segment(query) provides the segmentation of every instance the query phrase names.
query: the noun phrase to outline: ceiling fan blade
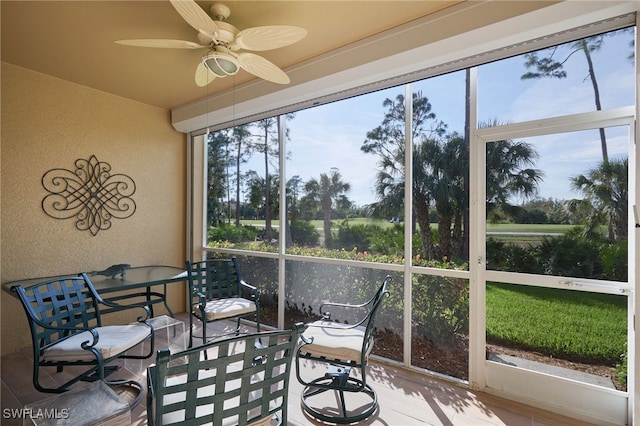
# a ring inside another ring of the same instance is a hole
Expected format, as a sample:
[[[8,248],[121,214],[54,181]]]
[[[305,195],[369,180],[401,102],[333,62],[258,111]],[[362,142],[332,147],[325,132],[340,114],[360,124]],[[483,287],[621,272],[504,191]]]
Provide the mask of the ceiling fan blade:
[[[261,78],[279,84],[288,84],[290,80],[286,73],[274,64],[263,57],[250,53],[240,53],[237,58],[240,66],[248,72]]]
[[[218,27],[208,14],[193,0],[170,0],[171,3],[176,10],[186,22],[201,33],[207,35],[213,40],[218,29]]]
[[[208,48],[208,46],[201,45],[197,43],[188,41],[181,40],[163,39],[133,39],[131,40],[116,40],[115,43],[123,45],[141,47],[164,48],[191,49],[195,49]]]
[[[279,48],[292,44],[304,38],[307,34],[307,30],[301,27],[281,25],[276,25],[272,26],[265,26],[249,28],[241,31],[236,35],[234,42],[231,47],[234,50],[242,49],[256,51],[261,51]]]
[[[196,68],[195,77],[195,81],[197,86],[202,87],[206,86],[212,82],[215,78],[215,75],[208,70],[201,61]]]

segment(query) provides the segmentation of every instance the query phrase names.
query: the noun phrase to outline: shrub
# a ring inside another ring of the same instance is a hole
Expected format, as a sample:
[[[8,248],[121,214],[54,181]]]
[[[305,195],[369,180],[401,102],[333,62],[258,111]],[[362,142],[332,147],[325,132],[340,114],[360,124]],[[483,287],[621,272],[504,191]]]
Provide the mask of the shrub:
[[[368,225],[358,224],[351,226],[345,221],[340,225],[336,239],[334,241],[334,248],[343,250],[376,253],[385,256],[404,257],[404,235],[405,229],[404,225],[397,223],[390,227],[382,227],[374,224]],[[421,249],[421,240],[417,232],[412,239],[413,253],[419,253]]]
[[[627,281],[627,241],[611,242],[591,237],[584,237],[579,228],[575,228],[561,236],[555,237],[545,237],[539,245],[529,244],[525,246],[497,241],[491,238],[487,240],[487,254],[489,269],[516,272],[622,281]]]
[[[245,225],[238,227],[228,224],[222,224],[217,227],[211,227],[208,232],[208,242],[219,241],[239,242],[250,241],[254,241],[260,233],[257,228],[253,226]]]
[[[556,275],[587,278],[599,278],[602,271],[602,266],[600,258],[602,243],[592,238],[588,239],[581,237],[581,231],[577,228],[576,228],[558,237],[545,237],[539,247],[539,262],[543,273],[551,275]]]
[[[415,275],[413,281],[413,316],[412,321],[418,334],[430,340],[438,346],[447,346],[456,340],[451,337],[456,333],[467,334],[469,325],[469,289],[466,280],[455,278]]]
[[[389,255],[398,255],[402,256],[404,252],[404,225],[400,224],[394,224],[392,227],[381,229],[381,231],[372,234],[370,240],[370,250],[374,252]],[[419,244],[419,239],[417,241]]]
[[[290,228],[291,236],[293,243],[300,245],[307,246],[314,246],[318,244],[319,238],[319,234],[313,226],[311,222],[302,220],[296,220],[291,222]]]
[[[512,269],[517,272],[528,273],[542,273],[539,263],[540,261],[537,248],[531,245],[524,247],[513,244],[509,244],[504,247],[504,256],[507,264],[516,266],[519,269]]]
[[[628,281],[628,271],[627,267],[628,259],[628,242],[627,239],[604,246],[601,251],[602,271],[601,278],[609,280],[624,281]]]
[[[506,243],[498,241],[493,238],[488,238],[486,242],[487,268],[494,270],[510,270],[504,252],[505,247]]]
[[[370,242],[373,237],[383,231],[379,225],[368,225],[358,224],[350,226],[348,222],[344,221],[339,226],[337,235],[333,242],[333,248],[349,250],[356,249],[357,251],[366,252],[371,250],[370,246]]]

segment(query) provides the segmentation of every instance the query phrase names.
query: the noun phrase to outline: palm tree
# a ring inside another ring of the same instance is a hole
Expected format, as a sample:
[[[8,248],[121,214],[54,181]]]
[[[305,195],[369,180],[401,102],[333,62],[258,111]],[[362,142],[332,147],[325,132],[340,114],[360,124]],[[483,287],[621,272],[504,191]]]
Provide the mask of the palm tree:
[[[627,237],[628,182],[628,158],[611,160],[607,163],[603,162],[591,169],[585,174],[571,178],[571,184],[572,188],[581,192],[590,203],[592,207],[587,218],[587,225],[585,232],[593,232],[598,225],[606,224],[608,228],[608,238],[613,241],[620,241]]]
[[[414,92],[413,101],[413,180],[412,184],[413,206],[413,216],[417,222],[421,240],[423,256],[428,259],[454,256],[466,259],[467,251],[464,243],[468,238],[467,222],[469,157],[466,139],[456,132],[445,134],[446,125],[437,120],[426,97]],[[367,139],[360,150],[379,155],[378,171],[375,186],[379,204],[388,204],[396,208],[399,203],[404,204],[404,182],[405,178],[404,161],[404,99],[400,94],[394,102],[388,99],[383,104],[387,109],[382,125],[367,133]],[[531,146],[523,142],[497,141],[487,145],[487,168],[488,172],[487,205],[489,211],[499,207],[508,211],[510,197],[514,195],[528,197],[535,194],[543,173],[530,167],[537,155]],[[438,246],[433,243],[429,213],[432,208],[436,209],[438,224]]]
[[[531,145],[523,141],[501,140],[487,144],[487,152],[486,159],[487,175],[486,179],[487,183],[486,192],[487,213],[501,209],[509,214],[511,206],[510,197],[517,196],[527,198],[535,196],[538,190],[538,185],[543,177],[543,172],[538,169],[531,168],[538,155]],[[495,127],[498,124],[490,124]]]
[[[321,173],[319,181],[313,178],[306,182],[304,189],[306,193],[305,198],[320,206],[322,212],[325,238],[325,246],[330,248],[332,239],[331,228],[331,214],[333,206],[347,207],[350,203],[346,198],[345,193],[350,190],[350,184],[342,181],[342,177],[337,168],[331,168],[330,174]]]
[[[454,254],[460,258],[464,257],[462,240],[465,239],[463,225],[463,218],[468,202],[468,198],[465,191],[465,182],[468,169],[468,159],[466,154],[465,139],[456,132],[454,132],[445,136],[444,140],[424,140],[414,151],[414,189],[416,184],[417,176],[422,181],[427,183],[436,210],[438,222],[438,241],[437,254],[440,259],[449,258]]]
[[[382,211],[381,205],[385,205],[394,211],[401,210],[404,206],[405,154],[405,97],[399,93],[394,101],[388,98],[383,101],[383,107],[386,111],[381,125],[368,132],[362,146],[361,151],[378,155],[379,159],[379,170],[376,177],[375,189],[379,201],[376,205],[376,210]],[[429,101],[420,91],[412,94],[412,104],[413,112],[411,133],[413,140],[427,140],[434,139],[444,134],[446,130],[446,124],[436,118]],[[413,189],[413,219],[417,222],[421,237],[424,255],[428,258],[434,258],[435,251],[431,235],[431,228],[429,218],[429,210],[431,199],[425,180],[414,176]],[[415,158],[419,153],[414,152],[414,170],[415,168]]]
[[[244,179],[246,180],[248,187],[248,192],[249,204],[257,211],[261,211],[266,215],[272,217],[276,216],[279,208],[278,198],[279,188],[279,180],[277,176],[270,175],[268,180],[272,182],[269,193],[265,193],[265,179],[257,174],[254,170],[249,170],[245,175]],[[263,237],[264,241],[268,242],[272,242],[273,238],[273,232],[267,232],[265,220],[265,229]],[[267,204],[268,200],[272,200]]]

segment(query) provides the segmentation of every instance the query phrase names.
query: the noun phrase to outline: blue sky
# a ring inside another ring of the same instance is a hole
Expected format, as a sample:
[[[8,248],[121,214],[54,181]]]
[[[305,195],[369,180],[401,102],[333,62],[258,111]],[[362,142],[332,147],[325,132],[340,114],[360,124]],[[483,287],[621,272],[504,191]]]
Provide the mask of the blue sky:
[[[329,172],[332,167],[338,168],[345,182],[350,182],[351,189],[347,196],[359,206],[376,201],[373,193],[377,156],[362,153],[360,148],[368,132],[380,124],[385,111],[382,105],[385,98],[395,99],[398,94],[404,94],[404,87],[397,87],[297,112],[294,119],[289,122],[291,140],[287,143],[291,156],[287,163],[287,180],[296,174],[305,181]],[[595,110],[592,85],[588,79],[586,62],[583,53],[571,57],[564,65],[568,75],[566,79],[521,80],[520,76],[526,71],[522,57],[506,59],[479,67],[478,100],[478,121],[497,119],[501,122],[517,122]],[[546,198],[574,198],[580,196],[569,191],[569,178],[594,166],[602,159],[598,131],[574,133],[526,139],[527,143],[532,143],[540,156],[535,167],[543,170],[545,175],[539,196]],[[635,89],[633,64],[626,58],[631,52],[628,42],[633,35],[626,33],[621,36],[605,37],[603,48],[592,55],[600,90],[603,109],[633,105]],[[420,90],[428,97],[437,118],[448,124],[448,130],[462,133],[464,124],[464,72],[460,71],[411,84],[414,91]],[[609,157],[627,156],[628,128],[607,129]],[[254,169],[259,173],[263,172],[262,159],[254,158],[243,170]],[[565,58],[567,50],[557,52],[556,58]]]

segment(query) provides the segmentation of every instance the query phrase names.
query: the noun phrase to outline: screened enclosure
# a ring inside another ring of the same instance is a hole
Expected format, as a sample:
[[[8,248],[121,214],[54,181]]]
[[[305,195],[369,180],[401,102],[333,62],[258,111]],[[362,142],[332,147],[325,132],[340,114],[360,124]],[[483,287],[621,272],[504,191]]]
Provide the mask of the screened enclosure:
[[[245,280],[260,288],[264,324],[280,328],[317,319],[322,301],[364,302],[387,275],[393,276],[391,294],[380,312],[373,354],[381,360],[460,383],[523,399],[532,398],[554,403],[554,389],[565,398],[563,404],[607,405],[606,417],[626,419],[633,334],[628,325],[633,315],[633,288],[629,277],[633,270],[632,206],[635,202],[635,27],[627,24],[557,44],[553,36],[529,49],[505,49],[500,58],[443,73],[427,69],[416,79],[311,107],[195,134],[194,143],[203,154],[202,256],[239,256]]]

